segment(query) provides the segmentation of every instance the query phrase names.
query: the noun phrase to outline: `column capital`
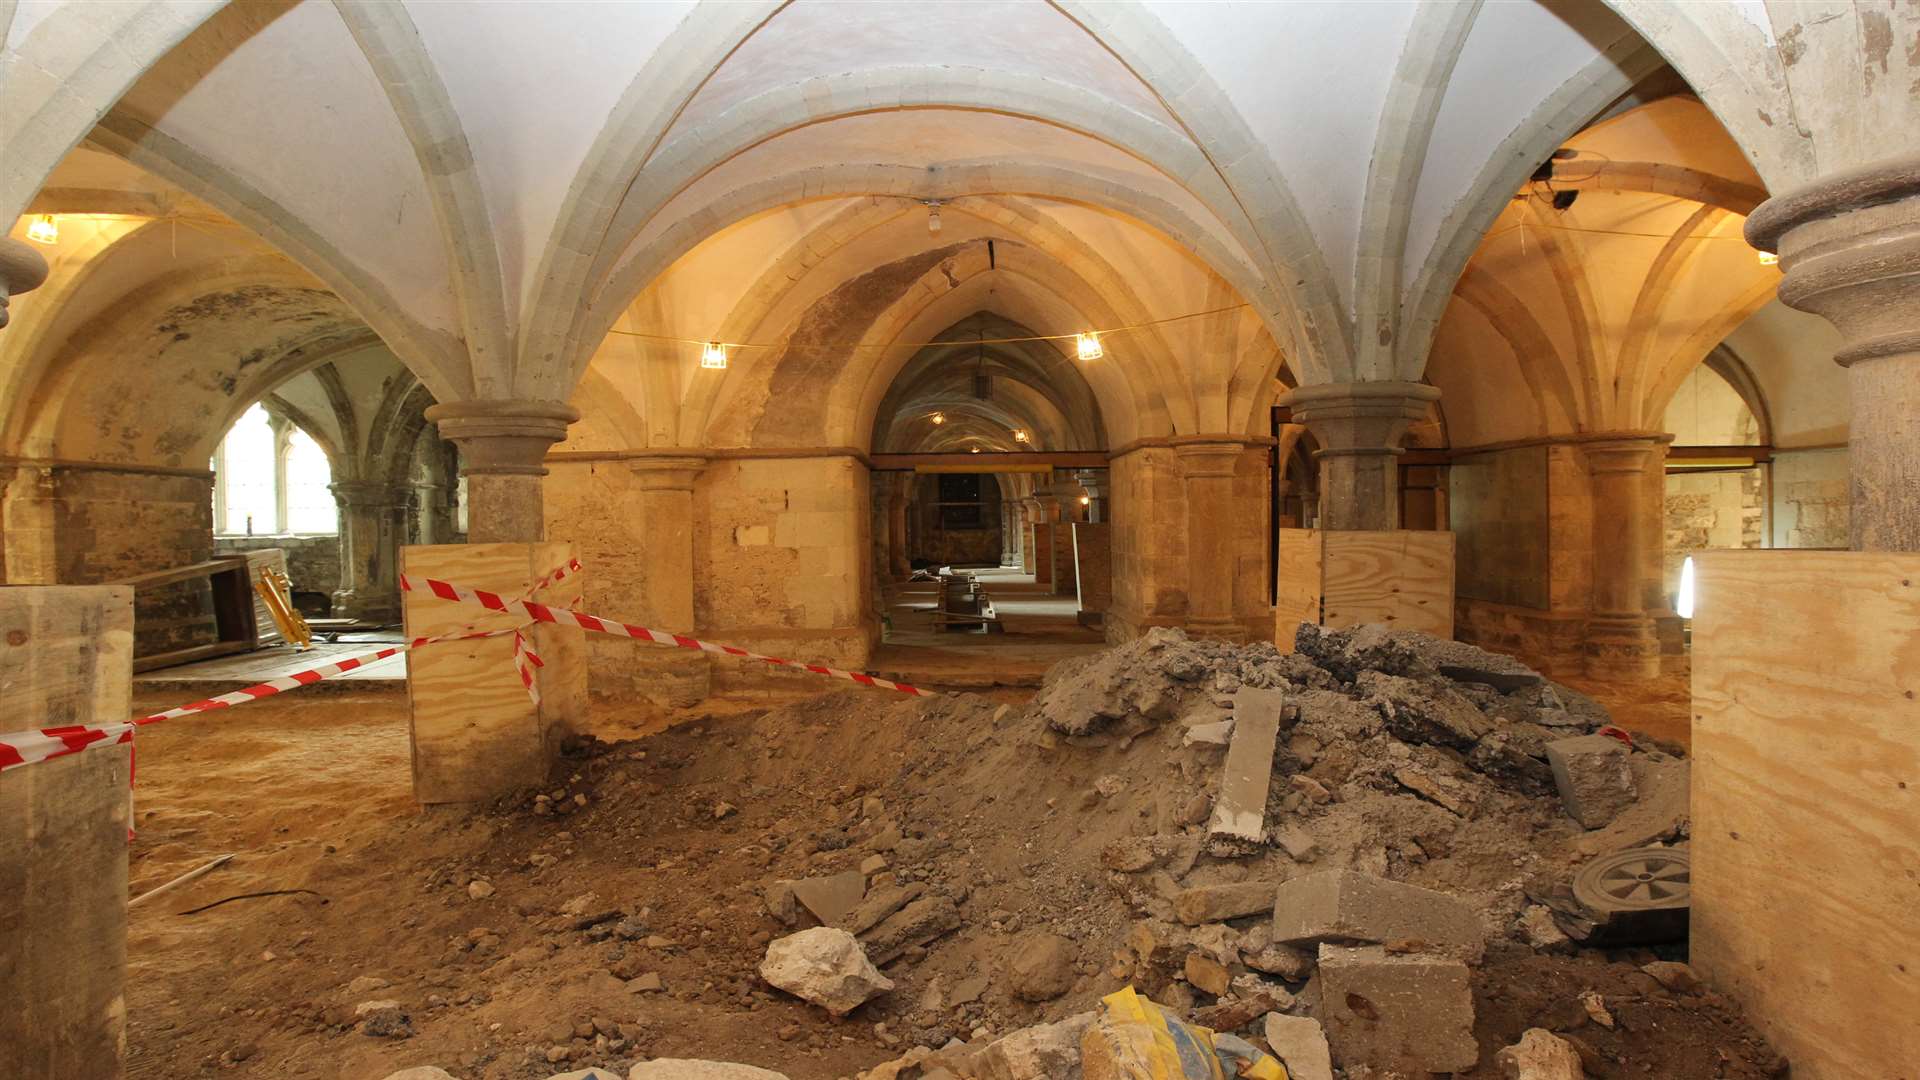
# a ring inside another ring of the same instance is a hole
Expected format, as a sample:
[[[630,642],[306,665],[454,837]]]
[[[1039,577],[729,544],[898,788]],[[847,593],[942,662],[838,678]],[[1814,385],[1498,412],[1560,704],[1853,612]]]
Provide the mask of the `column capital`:
[[[644,453],[626,460],[641,490],[691,491],[698,477],[708,464],[708,458],[703,454],[681,450]]]
[[[568,426],[580,418],[578,410],[562,402],[522,400],[490,400],[436,404],[425,411],[425,418],[435,423],[443,437],[456,443],[462,451],[463,474],[546,476],[544,460],[548,447],[565,439]]]
[[[1235,473],[1240,459],[1247,447],[1247,442],[1227,439],[1174,443],[1173,448],[1181,475],[1188,478],[1207,477],[1232,477]]]
[[[1639,473],[1644,471],[1650,457],[1666,440],[1663,436],[1651,433],[1643,438],[1625,438],[1582,444],[1582,450],[1587,460],[1589,472],[1593,474],[1618,473]]]
[[[1920,298],[1920,187],[1920,155],[1907,155],[1832,174],[1765,201],[1746,219],[1745,236],[1755,247],[1780,254],[1780,299],[1790,306],[1822,316],[1840,330],[1845,343],[1834,359],[1844,367],[1870,359],[1920,353],[1920,333],[1912,314]]]
[[[0,236],[0,327],[5,327],[9,319],[8,309],[10,297],[30,291],[43,284],[50,270],[44,257],[26,243]]]
[[[1281,395],[1279,402],[1291,408],[1293,421],[1307,425],[1320,443],[1319,457],[1352,454],[1400,454],[1399,440],[1411,423],[1426,416],[1429,406],[1441,396],[1438,388],[1427,384],[1401,381],[1364,381],[1302,385]]]
[[[344,505],[379,507],[406,504],[408,490],[411,485],[401,482],[361,479],[337,479],[331,481],[328,486],[336,501]]]

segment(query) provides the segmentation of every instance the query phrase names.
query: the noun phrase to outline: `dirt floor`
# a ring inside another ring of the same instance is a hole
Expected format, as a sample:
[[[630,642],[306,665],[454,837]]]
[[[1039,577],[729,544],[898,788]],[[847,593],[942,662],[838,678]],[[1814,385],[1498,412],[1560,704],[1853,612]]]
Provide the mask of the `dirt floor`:
[[[1066,748],[1032,736],[1011,692],[923,704],[868,690],[835,691],[774,710],[722,705],[643,739],[634,715],[605,710],[594,722],[609,742],[587,740],[568,761],[567,783],[472,813],[418,812],[410,797],[405,694],[346,687],[308,691],[143,732],[131,888],[136,895],[223,852],[239,853],[227,866],[132,910],[130,933],[130,1075],[377,1079],[406,1066],[435,1063],[465,1080],[530,1080],[592,1064],[619,1069],[642,1057],[714,1058],[772,1067],[797,1080],[847,1077],[912,1047],[1003,1032],[1081,1011],[1120,983],[1109,959],[1138,915],[1101,857],[1109,843],[1150,829],[1180,789],[1158,741]],[[1673,993],[1637,970],[1653,953],[1553,955],[1497,946],[1475,974],[1481,1068],[1465,1076],[1498,1076],[1493,1053],[1535,1025],[1572,1038],[1594,1077],[1742,1078],[1775,1075],[1781,1065],[1712,992]],[[884,966],[899,987],[840,1021],[764,985],[755,972],[767,941],[785,932],[762,898],[769,881],[847,869],[871,855],[880,822],[898,825],[899,843],[882,845],[895,882],[953,902],[965,921]],[[1079,950],[1073,992],[1042,1005],[1018,1002],[996,984],[1015,937],[1036,928],[1066,936]],[[1415,871],[1485,887],[1518,871],[1463,851]],[[1641,714],[1684,731],[1685,702],[1663,685],[1647,702],[1602,695],[1630,728]],[[1604,1028],[1572,1005],[1587,989],[1601,992],[1616,1024]],[[139,706],[177,705],[162,692],[142,691]],[[194,912],[229,896],[283,890]],[[969,1003],[965,991],[985,976],[989,988]],[[390,1002],[356,1019],[359,1003]],[[1233,867],[1202,868],[1230,881]]]

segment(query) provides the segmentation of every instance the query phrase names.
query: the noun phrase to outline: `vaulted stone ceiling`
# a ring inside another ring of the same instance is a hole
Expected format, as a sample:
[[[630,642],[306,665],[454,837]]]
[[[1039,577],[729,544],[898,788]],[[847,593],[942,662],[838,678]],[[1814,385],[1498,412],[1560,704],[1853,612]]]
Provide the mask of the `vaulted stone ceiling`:
[[[1458,277],[1502,215],[1537,163],[1670,62],[1728,132],[1714,174],[1752,195],[1879,155],[1882,132],[1913,128],[1912,56],[1879,48],[1881,21],[1911,38],[1912,8],[1843,7],[1818,20],[1787,3],[1541,2],[1239,5],[1041,3],[452,4],[186,1],[167,3],[2,3],[0,201],[12,214],[63,199],[93,211],[228,219],[234,239],[219,259],[291,260],[270,288],[332,295],[308,338],[274,343],[305,356],[364,328],[390,347],[441,400],[574,398],[589,410],[572,446],[867,445],[889,389],[926,340],[976,312],[1052,335],[1229,309],[1112,335],[1107,360],[1083,367],[1109,443],[1159,435],[1261,431],[1276,374],[1294,383],[1421,377]],[[96,150],[146,172],[151,208],[73,164]],[[39,347],[8,370],[12,414],[40,394]],[[658,337],[743,342],[724,374],[699,369],[697,345]],[[851,348],[834,365],[781,345],[796,334]],[[57,290],[18,299],[16,313],[59,302]],[[40,438],[14,422],[12,446]]]

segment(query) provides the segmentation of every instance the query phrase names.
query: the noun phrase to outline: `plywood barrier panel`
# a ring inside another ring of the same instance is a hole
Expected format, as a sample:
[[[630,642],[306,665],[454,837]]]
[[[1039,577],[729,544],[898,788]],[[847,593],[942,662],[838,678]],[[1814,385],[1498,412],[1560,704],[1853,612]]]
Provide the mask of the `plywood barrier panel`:
[[[1798,1080],[1920,1077],[1920,775],[1920,553],[1714,551],[1698,554],[1693,675],[1692,961],[1717,988],[1740,1001],[1758,1028],[1790,1059]]]
[[[1112,593],[1111,573],[1110,526],[1104,523],[1072,523],[1073,553],[1078,607],[1081,612],[1105,612],[1111,603]]]
[[[1319,623],[1321,616],[1323,580],[1323,534],[1318,530],[1280,529],[1278,540],[1275,646],[1283,653],[1292,653],[1300,622]]]
[[[0,1012],[0,1076],[120,1078],[124,1068],[130,746],[105,747],[0,773],[0,963],[0,984],[9,1002]],[[8,587],[0,590],[0,696],[11,729],[116,722],[128,719],[133,648],[133,590],[126,587]]]
[[[530,633],[544,664],[536,673],[542,700],[536,709],[514,668],[512,636],[435,644],[407,654],[415,795],[422,804],[482,801],[545,781],[562,737],[584,724],[586,704],[585,646],[579,629],[540,625]],[[404,546],[401,567],[409,577],[438,579],[518,597],[573,556],[573,545],[563,542]],[[476,605],[448,602],[419,590],[404,594],[404,618],[408,638],[453,632],[469,625],[478,630],[516,627],[525,620],[515,615],[488,611]],[[536,593],[541,602],[564,607],[576,603],[582,594],[583,575],[575,574]]]
[[[1449,532],[1404,530],[1385,532],[1329,532],[1325,534],[1323,624],[1340,629],[1364,623],[1378,623],[1450,638],[1453,630],[1454,567],[1454,535]]]

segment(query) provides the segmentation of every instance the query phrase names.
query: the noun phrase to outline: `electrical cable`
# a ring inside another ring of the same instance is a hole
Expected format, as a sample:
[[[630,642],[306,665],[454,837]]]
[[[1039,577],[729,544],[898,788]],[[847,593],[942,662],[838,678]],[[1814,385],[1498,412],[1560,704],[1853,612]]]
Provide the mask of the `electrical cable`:
[[[1244,302],[1237,304],[1114,327],[1073,333],[996,338],[938,340],[918,342],[852,343],[826,343],[815,345],[797,346],[787,343],[716,342],[712,339],[683,337],[617,329],[611,329],[611,333],[653,341],[704,346],[712,342],[729,349],[781,349],[834,350],[912,348],[1076,340],[1083,332],[1101,336],[1130,332],[1186,320],[1238,311],[1252,306]]]

